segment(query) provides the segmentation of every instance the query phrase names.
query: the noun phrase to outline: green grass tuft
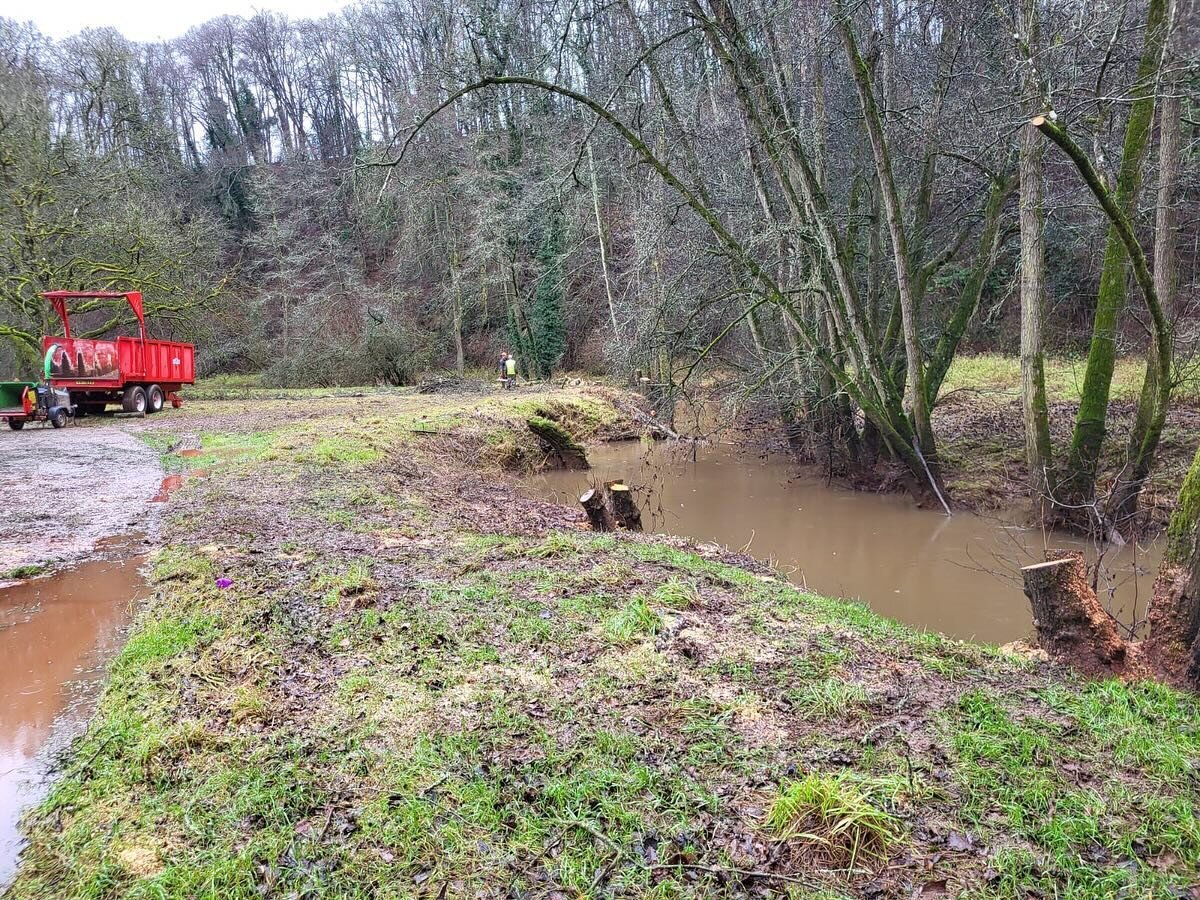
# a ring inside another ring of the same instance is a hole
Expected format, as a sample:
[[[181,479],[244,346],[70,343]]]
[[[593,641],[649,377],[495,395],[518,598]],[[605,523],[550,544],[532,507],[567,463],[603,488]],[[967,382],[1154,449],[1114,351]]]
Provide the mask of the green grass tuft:
[[[604,635],[616,643],[628,643],[640,637],[657,635],[663,625],[659,615],[650,607],[645,598],[639,595],[633,598],[605,621],[603,627]]]
[[[653,594],[653,598],[656,602],[673,609],[688,609],[698,604],[700,599],[699,592],[694,583],[676,577],[672,577],[658,587]]]
[[[813,772],[803,779],[785,784],[768,811],[765,824],[777,838],[811,845],[823,851],[835,863],[852,868],[863,858],[884,859],[901,836],[900,823],[893,816],[874,805],[868,798],[845,774],[829,775]]]
[[[577,543],[569,534],[559,531],[555,531],[548,534],[544,540],[527,550],[525,555],[531,558],[540,559],[546,559],[559,558],[580,552]]]
[[[865,705],[867,701],[867,694],[862,685],[836,677],[828,677],[801,686],[788,693],[788,698],[796,708],[808,715],[824,718],[843,715],[853,708]]]

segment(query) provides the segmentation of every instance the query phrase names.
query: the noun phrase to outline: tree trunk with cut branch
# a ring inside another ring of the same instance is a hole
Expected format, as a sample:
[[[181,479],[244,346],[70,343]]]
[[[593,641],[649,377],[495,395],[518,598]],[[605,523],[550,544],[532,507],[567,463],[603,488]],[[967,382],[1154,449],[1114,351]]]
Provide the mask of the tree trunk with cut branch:
[[[1181,82],[1174,65],[1182,28],[1177,26],[1169,38],[1162,68],[1165,74],[1159,110],[1158,182],[1154,250],[1154,287],[1169,318],[1173,309],[1178,274],[1176,194],[1183,165]],[[1160,352],[1158,332],[1152,332],[1146,368],[1138,405],[1127,444],[1127,461],[1117,480],[1107,513],[1108,518],[1121,532],[1130,532],[1137,512],[1140,495],[1154,461],[1166,419],[1169,394],[1160,383],[1162,374],[1155,361]],[[1172,2],[1168,20],[1174,28],[1176,2]]]
[[[1118,319],[1126,304],[1126,286],[1129,270],[1129,254],[1126,242],[1110,214],[1110,219],[1092,334],[1079,407],[1062,486],[1068,500],[1076,505],[1087,504],[1093,497],[1099,459],[1106,432],[1106,421],[1116,354],[1116,335]],[[1167,0],[1149,0],[1144,45],[1133,89],[1114,201],[1117,210],[1128,220],[1135,216],[1155,107],[1157,79],[1165,40]]]
[[[1087,154],[1069,134],[1048,115],[1036,117],[1030,122],[1067,155],[1102,208],[1122,248],[1122,272],[1126,271],[1130,264],[1149,313],[1153,338],[1147,364],[1157,369],[1154,380],[1155,403],[1162,418],[1157,427],[1160,433],[1169,402],[1172,386],[1171,373],[1173,349],[1170,326],[1144,251],[1136,236],[1133,222],[1122,206],[1122,194],[1109,191]],[[1092,498],[1095,479],[1094,465],[1085,471],[1071,460],[1067,476],[1073,483],[1063,486],[1065,499],[1075,509],[1095,509],[1088,501]],[[1088,402],[1088,377],[1086,374],[1080,416]],[[1086,475],[1087,490],[1084,496],[1079,495],[1080,477]],[[1107,530],[1113,523],[1106,521],[1095,522]],[[1108,382],[1104,384],[1105,409],[1107,405]],[[1074,457],[1076,446],[1073,442],[1072,453]],[[1112,360],[1109,359],[1110,378]]]

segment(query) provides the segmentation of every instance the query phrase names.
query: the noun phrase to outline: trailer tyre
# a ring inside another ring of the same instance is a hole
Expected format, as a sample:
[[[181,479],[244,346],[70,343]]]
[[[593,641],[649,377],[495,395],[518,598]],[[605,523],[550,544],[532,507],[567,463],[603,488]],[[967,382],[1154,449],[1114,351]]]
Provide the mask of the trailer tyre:
[[[147,398],[145,390],[139,386],[128,389],[124,392],[122,399],[122,408],[124,412],[145,415],[147,408]]]
[[[66,409],[58,408],[51,413],[49,418],[53,428],[58,429],[62,428],[68,423],[68,414]]]
[[[17,431],[21,430],[25,425],[25,421],[22,419],[13,419],[9,418],[8,423],[10,429]]]
[[[154,414],[163,408],[165,399],[164,394],[160,386],[156,385],[152,385],[148,390],[147,407],[147,411]]]

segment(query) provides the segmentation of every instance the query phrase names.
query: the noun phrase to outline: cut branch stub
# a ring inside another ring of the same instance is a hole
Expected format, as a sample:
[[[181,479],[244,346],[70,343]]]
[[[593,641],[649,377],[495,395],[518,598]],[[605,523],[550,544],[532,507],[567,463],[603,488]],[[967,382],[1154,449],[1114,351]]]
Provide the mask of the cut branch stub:
[[[1040,646],[1052,655],[1089,674],[1109,673],[1122,667],[1128,647],[1088,583],[1082,554],[1073,552],[1053,552],[1054,559],[1022,568],[1024,591],[1030,601]]]

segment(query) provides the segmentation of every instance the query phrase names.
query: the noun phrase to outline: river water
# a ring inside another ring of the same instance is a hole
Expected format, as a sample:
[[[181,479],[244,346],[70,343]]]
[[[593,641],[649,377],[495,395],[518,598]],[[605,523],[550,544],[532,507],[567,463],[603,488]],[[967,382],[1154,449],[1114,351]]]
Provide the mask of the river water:
[[[140,538],[131,535],[98,544],[100,557],[53,575],[0,589],[0,892],[15,870],[21,842],[18,826],[20,815],[45,794],[49,780],[47,776],[63,749],[84,729],[94,710],[107,662],[120,649],[135,601],[144,589],[139,567],[145,561]]]
[[[696,448],[695,460],[689,446],[626,442],[589,447],[590,472],[550,471],[527,480],[525,489],[539,496],[572,505],[593,480],[625,479],[636,487],[646,529],[682,535],[701,542],[715,542],[771,562],[796,583],[823,594],[861,600],[888,617],[960,638],[1000,644],[1032,635],[1030,609],[1020,587],[1019,567],[1043,559],[1044,547],[1079,548],[1094,559],[1095,550],[1075,537],[1022,527],[1018,515],[981,516],[960,511],[950,518],[938,511],[917,509],[906,496],[855,492],[798,475],[785,457],[760,458],[742,449],[721,445]],[[1105,553],[1098,587],[1101,598],[1123,622],[1142,619],[1160,554],[1132,545]]]

